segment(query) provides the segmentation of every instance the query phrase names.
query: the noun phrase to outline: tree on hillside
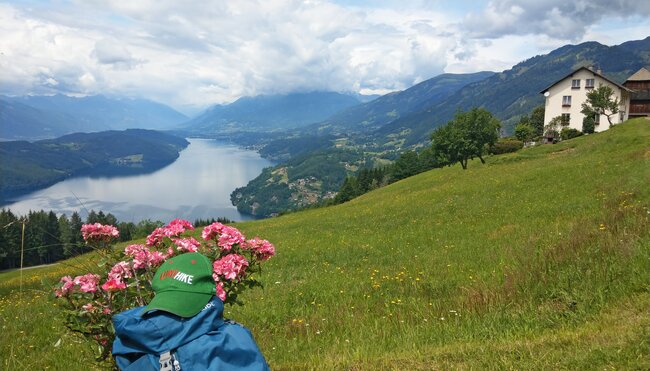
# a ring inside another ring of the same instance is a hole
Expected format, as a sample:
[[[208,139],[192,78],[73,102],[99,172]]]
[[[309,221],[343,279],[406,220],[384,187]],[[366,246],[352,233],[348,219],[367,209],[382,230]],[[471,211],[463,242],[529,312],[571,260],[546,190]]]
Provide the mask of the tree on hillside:
[[[583,103],[581,113],[586,116],[596,117],[596,115],[603,115],[607,118],[610,128],[613,124],[610,117],[619,112],[619,99],[613,96],[615,91],[609,86],[600,84],[598,88],[594,89],[587,93],[587,101]]]
[[[433,132],[431,136],[432,144],[432,150],[438,158],[443,159],[443,162],[450,165],[456,162],[460,162],[463,169],[467,169],[467,164],[469,160],[477,157],[484,163],[483,155],[486,151],[486,148],[493,145],[498,140],[498,131],[501,125],[499,121],[488,111],[482,108],[474,108],[467,112],[457,112],[453,120]]]
[[[529,124],[535,131],[536,136],[542,136],[544,131],[544,121],[545,109],[544,105],[540,105],[533,109],[530,116],[529,120]]]
[[[19,256],[21,237],[21,223],[17,216],[7,209],[2,209],[0,212],[0,268],[12,268],[16,266],[19,261]]]
[[[582,132],[586,134],[590,134],[595,132],[595,120],[594,115],[585,115],[583,119],[582,128]]]
[[[85,244],[81,233],[81,229],[83,222],[79,214],[75,210],[72,214],[70,218],[69,229],[70,227],[70,234],[65,247],[64,254],[67,257],[75,255],[88,250]]]
[[[536,130],[529,124],[525,124],[519,123],[515,128],[515,137],[519,140],[525,143],[527,142],[531,142],[536,136]]]
[[[335,195],[334,202],[337,204],[345,202],[350,200],[362,194],[359,188],[358,181],[356,177],[351,176],[346,178],[344,182],[336,196]]]
[[[417,174],[421,172],[418,154],[414,151],[405,151],[401,156],[397,158],[392,168],[391,174],[394,181],[400,180]]]

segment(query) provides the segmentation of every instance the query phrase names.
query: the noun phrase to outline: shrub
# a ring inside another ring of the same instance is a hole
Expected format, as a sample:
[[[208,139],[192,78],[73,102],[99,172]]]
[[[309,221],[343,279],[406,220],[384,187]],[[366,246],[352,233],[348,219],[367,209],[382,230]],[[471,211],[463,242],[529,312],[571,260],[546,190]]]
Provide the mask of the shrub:
[[[583,118],[582,129],[583,133],[588,134],[594,133],[595,129],[595,124],[596,126],[595,120],[593,115],[587,115]]]
[[[501,154],[515,152],[523,148],[524,144],[521,140],[500,140],[494,144],[488,151],[492,154]]]
[[[536,135],[536,131],[535,130],[531,125],[527,124],[518,124],[515,128],[515,137],[519,140],[523,142],[531,142]]]
[[[562,140],[566,140],[581,136],[584,134],[580,131],[576,129],[572,128],[563,128],[560,133],[560,136]]]

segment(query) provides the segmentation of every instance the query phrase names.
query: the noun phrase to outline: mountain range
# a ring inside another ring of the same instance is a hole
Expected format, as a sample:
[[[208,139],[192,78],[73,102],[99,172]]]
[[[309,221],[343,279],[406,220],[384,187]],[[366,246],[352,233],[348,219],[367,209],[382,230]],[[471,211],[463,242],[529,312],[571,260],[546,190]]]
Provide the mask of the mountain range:
[[[360,104],[361,100],[356,96],[332,92],[309,92],[307,93],[295,93],[283,95],[263,95],[252,97],[243,97],[230,104],[213,106],[197,117],[184,124],[182,128],[191,134],[210,135],[218,135],[231,134],[239,132],[269,132],[281,130],[293,129],[324,120],[342,110]]]
[[[517,64],[510,69],[473,83],[469,84],[445,99],[437,101],[420,111],[393,121],[374,133],[375,137],[384,138],[409,130],[404,137],[407,145],[427,141],[432,129],[449,121],[458,109],[467,110],[473,107],[482,107],[492,112],[495,116],[504,121],[504,133],[511,133],[519,116],[530,112],[534,107],[543,104],[544,100],[539,91],[581,66],[593,66],[615,81],[621,83],[628,77],[641,68],[650,65],[650,37],[643,40],[631,41],[615,46],[608,46],[595,42],[588,42],[577,45],[568,45],[555,50],[545,55],[539,55]]]
[[[173,128],[188,120],[188,117],[163,104],[143,99],[111,98],[100,95],[81,97],[73,97],[60,94],[49,96],[0,97],[0,139],[7,140],[33,140],[56,137],[75,132],[94,132],[108,130],[122,130],[130,128],[136,128],[164,130]]]
[[[360,168],[378,166],[390,162],[402,151],[428,146],[431,131],[452,119],[457,110],[467,110],[473,107],[484,107],[502,120],[502,131],[506,134],[511,133],[520,116],[529,113],[543,102],[541,90],[581,66],[594,66],[614,81],[621,82],[642,67],[650,65],[650,37],[643,40],[631,41],[615,46],[608,46],[595,42],[564,46],[545,55],[535,56],[499,73],[486,72],[470,75],[442,75],[426,81],[406,90],[389,94],[339,113],[321,122],[287,133],[286,137],[265,144],[260,153],[270,158],[286,160],[233,193],[233,201],[240,211],[253,213],[257,210],[273,210],[272,214],[305,206],[304,200],[313,203],[336,192],[340,184],[331,180],[334,164],[337,172],[344,171],[350,176]],[[326,163],[328,158],[333,159],[337,164]],[[324,161],[311,161],[312,156]],[[457,83],[448,85],[449,78]]]

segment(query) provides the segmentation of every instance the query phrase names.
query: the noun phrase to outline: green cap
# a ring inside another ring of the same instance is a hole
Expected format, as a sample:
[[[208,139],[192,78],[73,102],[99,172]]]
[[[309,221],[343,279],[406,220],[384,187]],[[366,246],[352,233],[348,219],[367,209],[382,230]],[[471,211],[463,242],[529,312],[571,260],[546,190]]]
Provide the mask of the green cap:
[[[212,266],[210,260],[203,255],[195,252],[171,257],[160,266],[156,272],[152,284],[155,296],[148,306],[144,308],[142,315],[152,310],[160,310],[172,313],[181,317],[191,317],[199,313],[216,293],[215,281],[212,276]]]

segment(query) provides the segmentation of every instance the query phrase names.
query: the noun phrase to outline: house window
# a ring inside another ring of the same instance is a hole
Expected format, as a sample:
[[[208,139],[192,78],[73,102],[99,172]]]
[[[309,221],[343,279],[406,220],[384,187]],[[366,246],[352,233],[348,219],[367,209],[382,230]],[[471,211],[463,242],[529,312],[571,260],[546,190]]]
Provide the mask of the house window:
[[[568,126],[570,123],[570,114],[568,113],[565,113],[561,114],[561,125],[566,126]]]
[[[600,117],[602,117],[598,114],[597,113],[594,117],[594,123],[595,125],[599,125],[600,123]]]
[[[580,87],[580,79],[573,79],[572,82],[572,84],[571,88],[574,89],[579,89]]]
[[[594,88],[594,79],[586,79],[586,81],[585,88],[590,89]]]
[[[562,106],[565,107],[570,107],[571,105],[571,96],[563,96],[562,102]]]

